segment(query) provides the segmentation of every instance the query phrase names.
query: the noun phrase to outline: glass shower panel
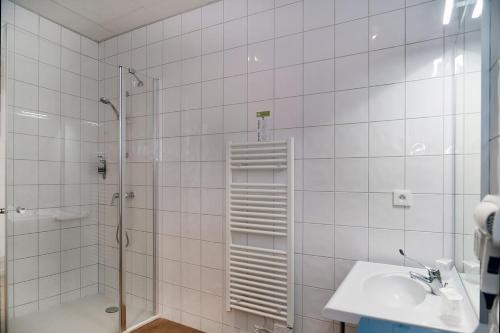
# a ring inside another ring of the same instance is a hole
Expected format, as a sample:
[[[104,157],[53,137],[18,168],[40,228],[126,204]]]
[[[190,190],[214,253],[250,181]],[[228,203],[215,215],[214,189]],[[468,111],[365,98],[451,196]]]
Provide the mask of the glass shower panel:
[[[154,117],[155,113],[154,98],[158,99],[158,91],[154,92],[153,85],[154,80],[141,71],[133,69],[125,69],[124,72],[129,74],[124,80],[127,116],[126,121],[126,156],[125,161],[126,173],[124,177],[124,241],[123,254],[125,266],[124,273],[127,310],[127,328],[148,318],[154,314],[153,297],[155,289],[153,276],[155,271],[154,254],[155,241],[153,236],[155,230],[154,201],[155,197],[154,186],[154,160],[155,154]]]
[[[6,177],[7,238],[8,332],[46,332],[61,331],[84,332],[116,332],[118,328],[118,313],[106,313],[107,307],[119,305],[113,277],[117,275],[117,246],[108,246],[116,233],[106,226],[100,203],[103,185],[96,167],[99,153],[104,145],[100,143],[100,137],[105,134],[104,126],[100,126],[103,115],[114,111],[102,108],[98,95],[100,85],[115,91],[109,98],[117,96],[116,74],[107,78],[105,73],[116,72],[117,67],[98,63],[96,59],[66,48],[60,44],[7,24],[6,75],[6,91],[2,91],[7,118],[3,123],[5,130],[6,159],[5,163]],[[75,61],[69,64],[56,59],[38,59],[39,44],[56,55],[68,54]],[[16,48],[17,41],[23,41],[23,47]],[[100,68],[103,76],[98,76]]]
[[[0,190],[0,207],[6,207],[5,197],[6,163],[5,159],[6,121],[6,78],[5,74],[6,64],[6,26],[2,25],[1,29],[0,42],[1,51],[0,52],[0,110]],[[0,215],[0,333],[6,332],[6,311],[7,287],[5,282],[7,261],[6,254],[6,220],[5,209]]]
[[[155,133],[159,100],[158,81],[140,71],[118,66],[113,58],[102,61],[67,48],[62,45],[8,24],[2,41],[2,98],[1,147],[5,153],[0,156],[5,177],[5,215],[6,245],[8,332],[47,332],[60,331],[108,333],[121,331],[148,318],[155,313],[156,278],[156,179],[155,169],[157,141]],[[60,56],[56,59],[39,59],[37,51],[42,43],[45,50]],[[75,61],[70,63],[61,61],[63,53]],[[18,40],[23,40],[23,47],[15,48]]]
[[[475,3],[465,3],[463,7],[458,7],[456,11],[455,27],[457,34],[451,35],[445,42],[447,63],[445,85],[450,91],[450,98],[445,101],[446,124],[444,129],[452,131],[453,137],[445,148],[448,155],[449,172],[453,181],[450,188],[454,205],[453,217],[454,225],[450,226],[454,237],[454,253],[455,265],[458,271],[471,273],[478,270],[478,262],[473,252],[473,238],[474,228],[473,211],[475,206],[480,202],[481,196],[481,30],[481,15],[477,18],[471,18]],[[465,275],[474,279],[470,273]]]

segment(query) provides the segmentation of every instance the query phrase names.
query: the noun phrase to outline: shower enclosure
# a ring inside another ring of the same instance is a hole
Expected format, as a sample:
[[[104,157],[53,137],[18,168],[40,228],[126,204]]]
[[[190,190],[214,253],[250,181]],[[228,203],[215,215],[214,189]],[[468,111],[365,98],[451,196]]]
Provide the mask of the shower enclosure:
[[[159,89],[160,81],[147,75],[146,69],[118,65],[118,61],[99,61],[97,57],[30,33],[10,24],[2,26],[2,92],[0,139],[1,204],[0,225],[0,239],[6,239],[6,244],[0,244],[2,307],[2,322],[0,332],[120,332],[149,318],[157,312],[157,185]],[[42,48],[50,50],[55,58],[41,59]]]

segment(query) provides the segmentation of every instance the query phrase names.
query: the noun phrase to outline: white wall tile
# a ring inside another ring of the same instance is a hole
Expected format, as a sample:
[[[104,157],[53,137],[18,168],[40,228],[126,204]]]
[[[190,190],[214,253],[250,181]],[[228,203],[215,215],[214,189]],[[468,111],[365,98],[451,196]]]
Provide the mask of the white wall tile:
[[[332,225],[313,224],[309,223],[304,223],[304,231],[303,248],[304,254],[316,255],[333,257],[333,251],[334,226]]]
[[[355,89],[343,91],[337,91],[335,94],[335,124],[348,123],[364,122],[368,121],[368,88],[363,88],[361,89]]]
[[[217,24],[222,23],[223,19],[223,2],[218,2],[205,6],[201,8],[202,14],[202,27],[204,28]]]
[[[428,41],[407,45],[406,50],[407,57],[406,70],[408,80],[426,79],[427,78],[439,77],[443,75],[443,66],[444,61],[443,56],[443,39],[437,39]]]
[[[277,69],[275,71],[275,97],[278,98],[301,95],[303,91],[303,70],[302,66],[294,66]]]
[[[304,30],[308,30],[331,25],[334,23],[334,0],[304,0]]]
[[[223,25],[217,25],[202,30],[202,53],[205,54],[215,52],[223,49]]]
[[[417,156],[407,158],[406,167],[406,182],[407,188],[411,190],[415,193],[442,193],[443,189],[443,158],[440,156]]]
[[[242,18],[224,24],[224,49],[227,49],[243,45],[247,43],[247,18]]]
[[[370,193],[369,208],[370,226],[377,228],[398,229],[403,229],[404,225],[404,209],[400,207],[393,207],[392,202],[392,193]]]
[[[358,192],[368,192],[368,159],[364,158],[344,158],[335,160],[335,191]]]
[[[51,41],[56,43],[60,43],[61,41],[61,27],[53,22],[42,17],[40,17],[39,30],[40,36],[45,38]]]
[[[404,260],[397,250],[397,249],[404,248],[404,232],[400,230],[370,229],[369,232],[369,251],[370,261],[376,262],[387,263],[398,265],[402,265]]]
[[[367,193],[359,193],[337,192],[335,194],[335,225],[356,226],[368,227],[368,214],[369,210],[368,203],[369,202]]]
[[[196,30],[200,29],[201,27],[202,13],[201,8],[198,8],[182,14],[181,19],[182,23],[181,30],[183,34],[186,33]]]
[[[361,123],[357,124],[353,124],[335,125],[335,157],[343,158],[344,157],[368,157],[368,123]]]
[[[437,155],[443,153],[443,119],[439,117],[430,118],[408,119],[406,122],[406,155]]]
[[[353,260],[366,260],[368,257],[368,228],[344,226],[335,226],[335,254],[337,258]]]
[[[216,53],[204,56],[203,55],[202,64],[202,78],[204,81],[218,78],[222,78],[223,74],[223,53]]]
[[[274,65],[274,54],[275,48],[273,40],[268,40],[270,41],[266,41],[254,44],[248,46],[248,73],[253,72],[273,69]]]
[[[380,156],[402,156],[404,153],[404,146],[403,142],[404,136],[404,122],[399,120],[394,121],[388,121],[374,122],[370,123],[369,152],[371,157]]]
[[[334,31],[333,27],[328,27],[326,28],[318,29],[310,31],[304,32],[304,61],[307,62],[320,60],[333,58],[334,53],[333,44],[334,35]]]
[[[392,192],[395,190],[404,188],[404,174],[405,170],[404,165],[404,158],[400,157],[380,157],[378,158],[371,158],[369,165],[369,188],[370,192]]]
[[[61,39],[61,44],[64,46],[77,52],[80,52],[80,48],[81,44],[80,42],[81,36],[76,33],[64,28],[62,28]]]
[[[305,159],[304,162],[304,189],[311,191],[333,191],[334,169],[333,159]],[[307,196],[311,197],[312,195],[308,195],[304,194],[304,199],[305,201]],[[311,210],[311,208],[304,206],[305,210]],[[326,221],[323,221],[324,224]]]
[[[377,51],[370,52],[370,61],[369,66],[370,70],[369,74],[370,80],[370,85],[378,85],[396,83],[404,81],[405,77],[405,52],[403,47],[395,47]]]
[[[182,16],[178,15],[173,17],[165,19],[163,22],[163,34],[164,38],[169,38],[180,35],[181,33],[181,17]]]
[[[405,44],[405,37],[404,33],[405,25],[405,14],[404,10],[398,10],[370,17],[369,38],[370,50],[374,50],[401,45]],[[376,6],[383,2],[379,0]],[[375,10],[383,10],[380,7]],[[370,4],[371,6],[374,1],[371,1]]]
[[[443,114],[443,88],[442,79],[437,78],[435,79],[423,80],[406,83],[406,116],[410,118],[414,117],[433,116],[438,116]],[[421,97],[426,96],[426,99]]]
[[[368,54],[359,54],[335,59],[335,89],[340,90],[364,87],[368,85]]]
[[[405,6],[405,1],[403,0],[370,0],[369,3],[369,11],[370,15],[373,15],[398,9],[406,7]]]
[[[320,126],[318,127],[308,127],[304,128],[304,158],[333,158],[334,131],[333,126]]]
[[[184,35],[182,35],[181,47],[182,49],[182,56],[184,59],[201,55],[201,31],[198,30]]]
[[[416,6],[406,7],[406,42],[410,43],[441,37],[443,33],[442,16],[444,3],[441,1],[432,1],[423,3]]]
[[[416,194],[413,198],[412,206],[405,212],[405,220],[406,228],[410,230],[424,231],[439,232],[443,232],[443,195]]]
[[[323,61],[313,62],[304,64],[304,93],[307,94],[319,93],[333,91],[334,87],[334,60],[325,60]]]
[[[274,38],[274,10],[267,11],[252,15],[248,17],[248,43],[253,43]]]
[[[405,86],[404,82],[399,84],[383,85],[382,86],[370,87],[370,98],[369,102],[370,108],[370,120],[373,121],[397,119],[401,119],[404,117],[405,105]]]
[[[224,76],[233,76],[237,75],[246,74],[248,61],[247,58],[247,47],[245,46],[240,47],[224,51]]]
[[[39,16],[32,12],[20,6],[15,6],[15,25],[30,32],[34,34],[39,34]]]
[[[303,118],[304,120],[303,107],[303,96],[294,97],[279,99],[275,100],[274,121],[274,128],[288,128],[301,127],[304,125]]]
[[[321,94],[316,94],[304,96],[304,126],[316,126],[324,124],[334,124],[334,93],[319,93]]]
[[[273,98],[273,76],[274,74],[272,70],[267,71],[263,71],[251,74],[248,75],[248,101],[254,101],[267,100]]]
[[[304,285],[321,288],[328,289],[334,289],[334,263],[333,258],[329,258],[317,256],[303,255],[303,270],[304,274],[303,281]]]
[[[337,57],[364,52],[368,52],[368,19],[361,19],[339,24],[335,25],[335,56]]]
[[[237,76],[224,79],[224,104],[232,104],[245,102],[247,98],[247,82],[246,75],[240,75],[242,76]]]
[[[288,36],[275,39],[274,48],[275,46],[275,67],[282,67],[291,65],[295,65],[303,62],[303,48],[304,42],[302,34],[297,34]]]
[[[232,0],[228,1],[224,1],[224,20],[227,21],[242,17],[247,15],[247,0]]]
[[[275,31],[276,37],[279,37],[296,33],[302,32],[303,28],[303,2],[298,2],[282,7],[276,8],[275,21]]]
[[[368,0],[359,0],[355,1],[343,0],[335,0],[335,22],[338,23],[351,20],[368,16]]]
[[[137,29],[136,29],[131,32],[131,45],[133,49],[136,48],[141,47],[147,44],[147,27],[142,27]],[[167,39],[168,33],[164,35]],[[165,30],[165,25],[164,27],[164,32]],[[179,22],[180,24],[180,19]]]
[[[405,231],[405,252],[410,256],[420,261],[424,264],[429,265],[433,263],[437,259],[442,257],[442,234],[438,233],[434,233],[413,231]],[[410,262],[406,262],[407,265],[413,266],[414,264]],[[426,246],[422,247],[425,242]]]

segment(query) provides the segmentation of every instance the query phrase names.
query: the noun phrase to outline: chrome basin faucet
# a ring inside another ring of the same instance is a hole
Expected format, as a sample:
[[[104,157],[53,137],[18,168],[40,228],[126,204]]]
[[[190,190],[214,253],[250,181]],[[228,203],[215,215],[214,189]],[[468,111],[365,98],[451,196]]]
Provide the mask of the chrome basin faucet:
[[[440,296],[441,294],[440,288],[446,287],[446,283],[443,283],[441,275],[439,269],[434,268],[424,265],[418,261],[407,256],[402,249],[399,249],[399,253],[407,259],[411,261],[416,263],[426,269],[428,276],[423,275],[419,273],[413,272],[409,272],[411,278],[425,283],[430,287],[432,294]]]

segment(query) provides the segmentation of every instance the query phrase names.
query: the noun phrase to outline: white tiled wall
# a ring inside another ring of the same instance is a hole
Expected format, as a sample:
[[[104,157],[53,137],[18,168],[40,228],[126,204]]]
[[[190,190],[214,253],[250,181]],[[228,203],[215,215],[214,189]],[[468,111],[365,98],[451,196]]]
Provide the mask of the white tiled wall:
[[[467,219],[479,193],[479,180],[473,177],[461,182],[464,173],[475,173],[479,167],[479,97],[478,90],[480,51],[478,22],[468,21],[459,26],[457,17],[444,29],[442,25],[443,1],[309,0],[225,0],[151,25],[103,42],[102,58],[147,70],[163,78],[161,213],[161,300],[163,313],[172,319],[209,332],[231,331],[235,328],[250,332],[260,318],[240,313],[226,313],[224,307],[223,254],[224,142],[255,140],[255,111],[272,110],[271,125],[274,138],[296,137],[296,331],[311,332],[333,331],[332,324],[321,318],[320,309],[356,260],[365,260],[402,264],[396,249],[403,247],[410,254],[426,262],[442,256],[454,257],[454,240],[459,240],[456,251],[459,264],[464,256],[461,239],[470,232]],[[412,208],[406,209],[392,207],[392,190],[406,188],[414,192]]]
[[[241,313],[226,313],[224,307],[223,254],[224,142],[255,140],[255,111],[272,110],[271,125],[274,138],[296,137],[296,332],[332,332],[334,326],[319,315],[321,308],[357,259],[402,264],[396,249],[400,247],[423,261],[455,254],[459,261],[467,256],[460,240],[469,234],[467,217],[479,193],[479,179],[472,178],[462,182],[464,172],[471,174],[479,168],[479,93],[479,34],[477,22],[469,21],[460,26],[455,18],[445,30],[441,24],[442,1],[316,0],[224,0],[116,37],[99,44],[99,58],[110,64],[123,64],[162,78],[161,150],[161,277],[160,300],[165,316],[208,332],[252,331],[254,323],[263,323],[263,319]],[[97,200],[97,179],[93,169],[96,149],[114,157],[116,123],[108,106],[100,105],[100,120],[97,115],[97,68],[95,44],[18,7],[8,6],[6,11],[15,34],[27,35],[12,45],[18,65],[13,67],[11,105],[51,117],[49,108],[55,108],[60,124],[46,131],[66,129],[58,139],[42,133],[43,119],[18,127],[14,118],[11,143],[40,148],[16,150],[15,161],[37,161],[38,175],[26,171],[16,188],[29,190],[13,197],[32,198],[22,204],[34,208],[54,207],[46,195],[29,196],[48,187],[77,206],[93,207]],[[115,207],[108,205],[116,182],[111,163],[110,178],[100,186],[100,245],[114,244]],[[129,110],[133,110],[131,141],[144,140],[146,113],[141,112],[150,96],[144,91],[132,91]],[[103,289],[116,287],[116,246],[101,246],[99,277]],[[115,68],[104,65],[99,68],[99,93],[116,99]],[[406,210],[392,207],[392,190],[407,188],[414,192],[413,206]],[[13,237],[24,237],[19,254],[31,243],[39,251],[40,237],[45,235],[38,218],[36,231],[24,231]],[[40,259],[39,254],[27,256],[36,268],[21,290],[39,293]],[[134,186],[137,193],[149,192],[148,170],[138,159]],[[138,277],[131,295],[144,295],[148,275],[129,271],[128,280]],[[69,228],[57,226],[61,246],[71,231],[83,236],[87,219]],[[128,213],[139,221],[149,221],[147,199]],[[41,152],[60,167],[40,176]],[[26,307],[19,307],[20,313],[44,304],[32,293]],[[130,227],[135,239],[148,236],[146,225]],[[100,148],[93,147],[97,137],[90,124],[100,121]],[[57,97],[32,99],[20,98],[44,91]],[[80,182],[67,181],[70,174],[79,163]],[[62,158],[51,148],[55,144],[68,148]],[[77,97],[81,100],[67,109],[61,106]],[[40,181],[60,176],[60,182],[45,184]],[[72,159],[78,141],[82,156]],[[70,130],[79,122],[80,129],[74,137]],[[41,146],[28,144],[45,140],[50,142]],[[70,251],[52,252],[61,257]],[[96,228],[97,217],[88,221]],[[65,300],[60,290],[55,299]],[[148,251],[131,251],[142,256]],[[24,70],[34,65],[38,71]],[[139,151],[148,144],[134,146]],[[83,264],[71,272],[81,272]],[[90,267],[96,267],[97,254]]]
[[[10,314],[16,316],[39,310],[97,292],[97,255],[98,251],[97,228],[97,178],[94,171],[96,150],[98,142],[97,113],[98,44],[7,1],[2,1],[2,24],[6,23],[8,48],[7,61],[7,105],[8,125],[7,170],[9,219],[8,230],[9,288]],[[62,211],[86,214],[85,218],[59,222],[53,218]],[[14,209],[19,206],[27,208],[24,215],[15,213]]]

